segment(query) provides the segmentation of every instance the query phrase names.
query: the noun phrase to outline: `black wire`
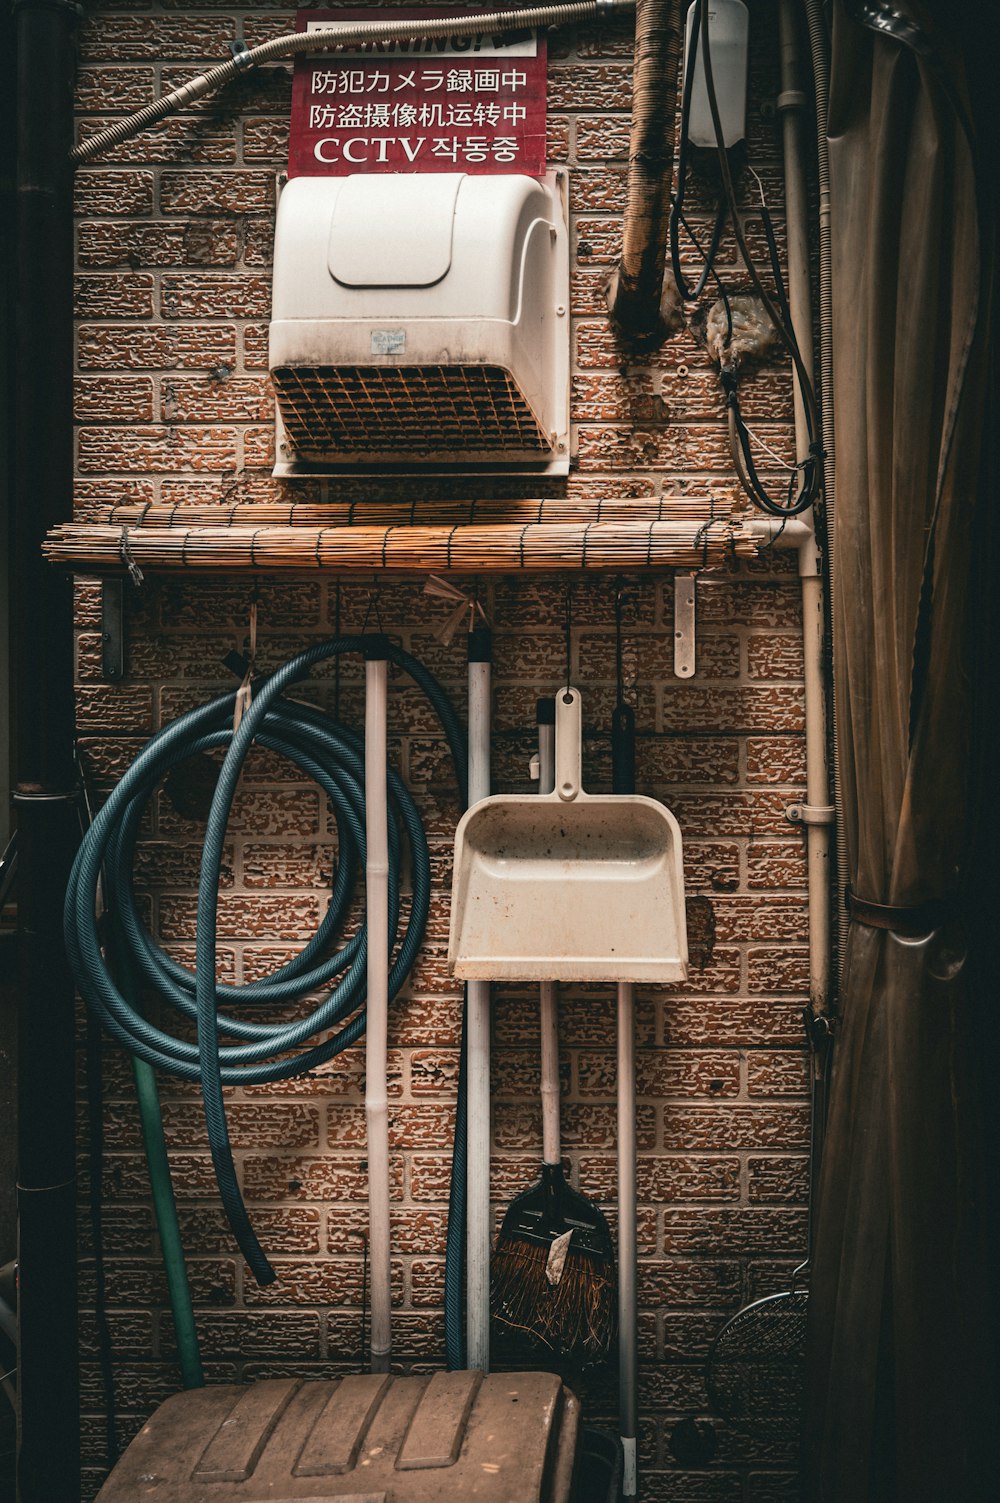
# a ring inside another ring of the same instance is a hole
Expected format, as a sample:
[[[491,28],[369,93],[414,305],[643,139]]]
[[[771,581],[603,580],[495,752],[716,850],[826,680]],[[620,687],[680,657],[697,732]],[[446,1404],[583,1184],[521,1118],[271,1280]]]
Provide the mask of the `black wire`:
[[[809,458],[795,468],[802,476],[802,486],[793,504],[777,503],[769,496],[757,476],[750,447],[750,438],[739,407],[735,371],[722,369],[721,374],[730,416],[730,445],[737,476],[753,504],[769,515],[785,518],[801,514],[814,505],[821,491],[823,451],[818,439],[818,412],[813,385],[805,368],[792,325],[784,290],[773,232],[765,206],[764,222],[772,268],[779,271],[776,281],[779,289],[777,305],[765,289],[752,259],[741,227],[723,134],[712,70],[708,12],[699,0],[700,37],[704,48],[704,68],[706,91],[715,132],[720,173],[738,247],[754,286],[778,334],[791,356],[802,400],[809,440]]]
[[[670,220],[670,243],[671,265],[675,281],[682,299],[686,301],[696,301],[702,294],[710,276],[717,277],[714,264],[725,223],[727,210],[724,198],[719,201],[707,252],[703,250],[690,228],[689,222],[683,212],[683,198],[680,192],[672,201]],[[703,259],[703,265],[697,282],[693,288],[689,288],[683,274],[680,262],[678,223],[683,226]]]
[[[778,304],[789,333],[794,340],[795,338],[790,307],[787,298],[778,249],[771,216],[762,192],[761,213],[763,226],[768,247],[768,252],[777,296]]]
[[[791,469],[785,504],[773,501],[760,481],[752,456],[750,434],[743,420],[739,402],[735,371],[729,384],[724,377],[728,405],[732,414],[739,445],[738,455],[734,453],[734,462],[742,487],[765,513],[785,519],[800,514],[811,506],[818,491],[819,477],[816,472],[816,455],[801,461]],[[766,203],[762,202],[762,217],[779,307],[793,339],[794,335],[773,224]],[[804,405],[811,448],[814,437],[808,408]],[[802,487],[796,500],[796,479],[801,477]]]
[[[339,722],[341,718],[341,661],[339,655],[334,659],[334,719]],[[338,577],[335,586],[334,609],[334,636],[339,637],[341,633],[342,599],[341,582]]]
[[[710,275],[714,275],[714,264],[726,216],[727,205],[724,197],[720,197],[708,250],[704,252],[693,234],[683,212],[684,198],[687,184],[690,111],[699,41],[700,17],[703,0],[695,0],[697,8],[693,20],[689,53],[685,63],[680,125],[680,138],[677,156],[677,189],[672,198],[668,225],[671,266],[678,292],[684,301],[696,301],[704,290]],[[695,287],[688,287],[680,262],[679,225],[684,227],[703,260],[702,269]]]
[[[624,698],[624,682],[622,626],[623,588],[619,577],[615,582],[616,677],[617,700],[620,705]]]
[[[801,514],[812,506],[819,492],[820,476],[817,455],[812,454],[794,467],[789,488],[789,500],[784,504],[774,501],[763,486],[756,469],[752,453],[750,435],[741,413],[737,391],[735,373],[723,369],[721,374],[730,416],[731,434],[731,451],[738,479],[753,503],[764,513],[784,520]],[[803,483],[796,500],[791,494],[796,476],[801,473]]]
[[[717,289],[725,310],[727,322],[727,339],[731,339],[733,332],[732,312],[730,300],[723,282],[713,264],[711,268],[711,274],[716,284]],[[680,218],[687,233],[694,244],[696,249],[703,258],[707,258],[707,254],[704,250],[698,238],[686,217],[681,213]]]

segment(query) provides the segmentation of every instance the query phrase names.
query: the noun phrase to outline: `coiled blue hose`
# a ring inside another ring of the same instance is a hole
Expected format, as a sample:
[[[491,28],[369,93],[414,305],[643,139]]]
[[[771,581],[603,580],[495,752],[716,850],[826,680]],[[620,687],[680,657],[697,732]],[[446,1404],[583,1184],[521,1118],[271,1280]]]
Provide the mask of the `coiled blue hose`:
[[[316,643],[262,681],[235,734],[232,729],[235,694],[226,695],[179,718],[152,739],[120,780],[85,835],[70,877],[65,906],[66,947],[80,991],[115,1040],[152,1066],[185,1079],[200,1081],[210,1146],[223,1207],[243,1255],[259,1284],[276,1278],[252,1227],[237,1181],[223,1099],[223,1085],[256,1084],[304,1074],[353,1044],[364,1031],[367,939],[362,928],[334,955],[328,952],[347,915],[355,877],[365,855],[363,742],[312,707],[280,697],[319,663],[339,654],[370,650],[372,637],[344,636]],[[217,982],[217,915],[219,879],[227,824],[243,762],[253,742],[283,755],[316,781],[329,798],[336,820],[339,854],[328,912],[303,950],[264,979],[237,988]],[[156,785],[179,761],[226,745],[206,825],[198,892],[195,973],[190,972],[160,951],[139,917],[132,880],[133,859],[142,813]],[[402,781],[389,768],[390,832],[390,999],[399,991],[422,943],[429,905],[430,867],[425,835],[414,802]],[[103,868],[105,904],[115,926],[115,947],[123,946],[139,983],[152,987],[177,1013],[197,1022],[197,1044],[158,1028],[131,1006],[105,965],[95,910]],[[386,658],[409,674],[430,700],[448,739],[463,807],[466,799],[465,737],[443,688],[417,660],[385,639],[379,639]],[[310,1014],[285,1022],[263,1022],[232,1015],[233,1006],[285,1006],[337,981]],[[412,895],[409,915],[399,944],[401,840],[397,820],[411,852]]]

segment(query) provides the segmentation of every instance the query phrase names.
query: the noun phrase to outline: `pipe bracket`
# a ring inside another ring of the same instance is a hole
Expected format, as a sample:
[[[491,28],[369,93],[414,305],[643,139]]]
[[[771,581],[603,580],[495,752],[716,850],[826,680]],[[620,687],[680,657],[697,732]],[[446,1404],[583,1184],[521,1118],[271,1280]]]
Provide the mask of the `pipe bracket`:
[[[804,91],[796,89],[788,89],[780,92],[777,96],[775,103],[775,108],[779,114],[793,110],[800,111],[805,109],[807,101]]]
[[[806,825],[833,825],[835,812],[833,805],[810,805],[804,802],[787,805],[784,812],[786,818],[790,823]]]
[[[253,68],[254,62],[250,55],[250,50],[246,41],[240,38],[233,38],[228,43],[232,62],[239,71],[246,71]]]

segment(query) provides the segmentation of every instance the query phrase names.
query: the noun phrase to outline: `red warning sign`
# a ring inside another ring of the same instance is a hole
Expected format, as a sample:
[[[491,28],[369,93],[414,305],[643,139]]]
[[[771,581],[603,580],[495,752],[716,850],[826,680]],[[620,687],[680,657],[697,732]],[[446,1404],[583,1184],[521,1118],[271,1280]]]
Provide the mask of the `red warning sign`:
[[[525,31],[348,44],[341,50],[297,57],[293,77],[289,176],[440,172],[544,174],[546,122],[546,37]],[[455,11],[439,8],[299,10],[295,27],[300,31],[333,28],[359,21],[422,19],[455,16]]]

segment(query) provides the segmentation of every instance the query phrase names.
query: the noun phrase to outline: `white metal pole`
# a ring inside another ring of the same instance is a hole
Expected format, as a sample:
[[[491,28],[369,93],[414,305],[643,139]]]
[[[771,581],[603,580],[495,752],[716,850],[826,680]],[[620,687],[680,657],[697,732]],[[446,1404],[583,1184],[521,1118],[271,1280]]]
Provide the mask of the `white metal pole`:
[[[619,1324],[619,1424],[623,1450],[623,1500],[637,1497],[638,1360],[637,1333],[636,1124],[635,1048],[634,1043],[634,989],[632,983],[619,983],[617,988],[618,1020],[617,1030],[618,1184],[619,1227],[618,1232]]]
[[[466,1331],[467,1363],[471,1370],[489,1371],[490,1161],[490,983],[482,981],[468,981],[466,1002],[467,1082],[467,1236]],[[468,689],[469,718],[468,735],[468,802],[470,807],[490,794],[491,658],[490,632],[480,627],[469,636]]]
[[[540,1064],[543,1140],[543,1164],[560,1165],[561,1155],[558,1015],[558,995],[556,982],[542,982],[539,986],[540,1012]],[[539,795],[552,793],[555,786],[555,709],[553,701],[539,701],[537,717],[539,773]]]
[[[829,1003],[831,976],[831,839],[833,826],[827,748],[826,701],[824,678],[824,609],[822,576],[811,514],[807,513],[811,533],[799,542],[803,630],[807,796],[803,812],[806,844],[809,923],[810,1002],[814,1015],[824,1015]],[[803,116],[808,99],[802,86],[797,7],[795,0],[780,0],[781,89],[777,103],[782,118],[788,267],[788,295],[792,324],[806,370],[813,376],[813,341],[810,255],[803,147]],[[809,437],[803,405],[796,385],[795,398],[796,453],[800,462],[809,456]],[[824,404],[829,401],[829,392],[820,393]]]
[[[372,1373],[388,1373],[391,1359],[391,1299],[387,1069],[388,980],[388,900],[387,727],[387,659],[379,655],[375,639],[366,662],[365,773],[367,970],[366,1064],[366,1117],[369,1189],[369,1251],[371,1278],[371,1321],[370,1362]]]

